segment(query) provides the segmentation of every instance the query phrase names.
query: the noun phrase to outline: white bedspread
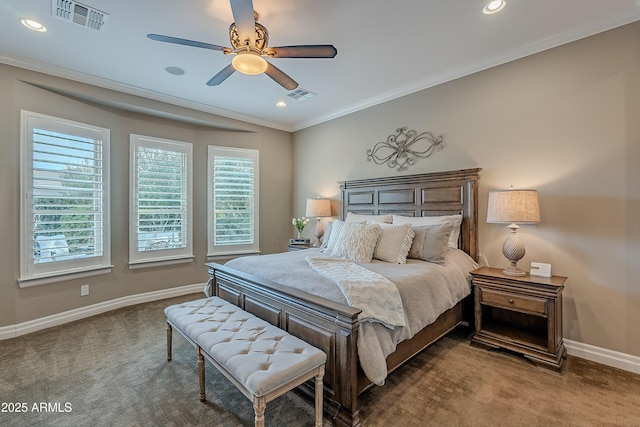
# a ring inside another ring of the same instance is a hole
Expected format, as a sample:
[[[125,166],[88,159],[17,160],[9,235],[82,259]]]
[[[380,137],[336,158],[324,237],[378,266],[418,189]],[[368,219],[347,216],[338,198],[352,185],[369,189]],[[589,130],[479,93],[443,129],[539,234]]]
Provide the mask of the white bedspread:
[[[450,248],[444,266],[412,259],[407,260],[407,264],[395,264],[374,260],[370,263],[355,263],[362,267],[382,275],[395,284],[399,290],[405,313],[406,326],[390,329],[379,323],[365,322],[360,324],[358,339],[358,352],[360,363],[367,377],[375,384],[383,385],[387,375],[386,357],[394,351],[398,343],[412,337],[426,326],[434,322],[440,314],[451,308],[458,302],[470,293],[469,272],[477,268],[477,264],[465,253],[457,249]],[[315,272],[306,262],[306,257],[325,256],[318,248],[268,255],[240,257],[228,262],[227,266],[341,303],[348,304],[347,300],[338,286],[330,279]]]
[[[362,310],[359,316],[359,321],[369,321],[378,322],[391,329],[397,326],[406,326],[402,302],[399,292],[395,284],[379,274],[360,266],[353,262],[342,258],[326,257],[319,257],[315,256],[305,258],[311,268],[320,274],[331,279],[339,286],[349,305]]]

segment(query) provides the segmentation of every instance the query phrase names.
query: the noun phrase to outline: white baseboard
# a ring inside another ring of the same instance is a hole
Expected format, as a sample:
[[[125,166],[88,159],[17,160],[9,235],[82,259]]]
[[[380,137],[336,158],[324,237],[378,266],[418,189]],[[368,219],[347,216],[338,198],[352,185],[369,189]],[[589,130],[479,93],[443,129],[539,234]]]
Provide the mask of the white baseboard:
[[[635,373],[640,375],[640,357],[627,354],[591,345],[570,340],[564,339],[565,346],[569,355],[578,357],[606,365],[614,367]]]
[[[68,311],[21,323],[0,328],[0,340],[8,339],[78,320],[113,310],[137,304],[159,300],[194,293],[203,292],[205,284],[202,283],[132,295]]]

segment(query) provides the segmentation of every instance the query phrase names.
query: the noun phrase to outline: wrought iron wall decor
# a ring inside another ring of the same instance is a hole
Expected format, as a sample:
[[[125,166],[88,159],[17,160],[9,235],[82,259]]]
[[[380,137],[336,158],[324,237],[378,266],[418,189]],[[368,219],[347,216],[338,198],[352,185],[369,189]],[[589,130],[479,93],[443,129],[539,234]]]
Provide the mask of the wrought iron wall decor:
[[[373,161],[377,164],[382,164],[386,163],[390,168],[397,168],[397,171],[407,170],[408,166],[413,165],[418,157],[426,158],[432,155],[434,151],[440,151],[444,146],[443,135],[435,136],[429,132],[423,132],[419,134],[414,130],[407,130],[406,126],[395,130],[396,134],[389,135],[386,141],[376,143],[372,149],[367,149],[367,161]]]

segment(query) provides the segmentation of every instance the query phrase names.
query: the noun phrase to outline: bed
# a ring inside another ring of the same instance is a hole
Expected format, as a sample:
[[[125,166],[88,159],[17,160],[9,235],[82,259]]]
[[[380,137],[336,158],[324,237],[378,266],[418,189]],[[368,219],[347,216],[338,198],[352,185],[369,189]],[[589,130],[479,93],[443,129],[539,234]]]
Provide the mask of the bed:
[[[357,349],[359,333],[367,330],[368,326],[358,320],[361,311],[347,305],[304,290],[304,286],[293,287],[283,284],[284,280],[270,280],[261,275],[217,263],[208,263],[212,293],[308,342],[324,351],[327,355],[325,382],[325,417],[333,420],[335,425],[360,426],[358,395],[373,384],[360,366]],[[348,215],[398,215],[404,217],[430,217],[448,215],[462,215],[457,247],[473,259],[477,259],[477,190],[481,168],[340,182],[342,219],[346,219]],[[430,324],[397,345],[394,351],[386,357],[387,373],[392,371],[464,321],[472,319],[470,298],[466,297],[440,315]],[[291,256],[298,265],[311,254],[318,254],[316,248],[276,256]],[[289,274],[288,280],[309,281],[304,274]],[[308,384],[301,389],[313,397],[313,386]]]

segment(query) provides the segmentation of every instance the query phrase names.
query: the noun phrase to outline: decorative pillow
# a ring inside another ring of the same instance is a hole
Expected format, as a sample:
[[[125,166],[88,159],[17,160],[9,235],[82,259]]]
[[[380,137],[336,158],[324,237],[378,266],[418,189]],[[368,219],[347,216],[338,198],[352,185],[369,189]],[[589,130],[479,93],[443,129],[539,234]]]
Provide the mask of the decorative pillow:
[[[412,227],[415,235],[407,258],[420,259],[426,261],[440,264],[444,264],[448,249],[449,239],[453,224],[451,223],[445,223],[433,225]]]
[[[337,257],[343,257],[356,262],[371,262],[373,255],[380,233],[380,225],[376,224],[345,223],[342,227],[337,240],[329,255]],[[332,234],[338,230],[334,229]]]
[[[388,224],[379,224],[381,229],[381,233],[374,251],[374,258],[384,261],[393,263],[402,264],[406,264],[406,259],[414,239],[414,232],[409,224],[398,225]]]
[[[397,215],[393,215],[393,224],[411,224],[413,227],[439,224],[446,223],[451,223],[452,227],[448,245],[457,249],[460,232],[460,227],[462,220],[462,215],[429,216],[421,217],[409,217]]]
[[[326,229],[322,238],[322,243],[319,248],[323,250],[327,248],[331,233],[332,232],[333,224],[336,221],[332,221],[327,223]]]
[[[391,224],[393,217],[391,214],[383,215],[373,215],[357,214],[350,212],[348,212],[346,217],[345,222],[360,222],[360,223],[364,222],[370,224],[375,222],[378,223],[386,223]]]
[[[330,229],[327,230],[327,234],[324,239],[323,245],[325,245],[324,250],[329,256],[335,246],[335,245],[338,240],[340,233],[342,229],[346,223],[340,220],[334,220],[330,225]]]
[[[329,223],[329,224],[325,234],[321,248],[325,252],[330,255],[333,248],[338,239],[343,226],[345,225],[345,222],[340,220],[336,220]],[[358,222],[358,224],[366,224],[363,220],[362,222]]]

